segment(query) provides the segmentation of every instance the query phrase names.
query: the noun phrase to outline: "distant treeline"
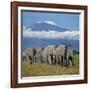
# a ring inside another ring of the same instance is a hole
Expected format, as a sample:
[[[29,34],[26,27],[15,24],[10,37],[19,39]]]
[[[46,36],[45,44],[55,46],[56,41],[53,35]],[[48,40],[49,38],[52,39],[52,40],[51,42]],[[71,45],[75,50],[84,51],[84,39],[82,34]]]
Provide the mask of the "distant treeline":
[[[79,54],[79,51],[75,50],[73,50],[74,55],[75,54]]]

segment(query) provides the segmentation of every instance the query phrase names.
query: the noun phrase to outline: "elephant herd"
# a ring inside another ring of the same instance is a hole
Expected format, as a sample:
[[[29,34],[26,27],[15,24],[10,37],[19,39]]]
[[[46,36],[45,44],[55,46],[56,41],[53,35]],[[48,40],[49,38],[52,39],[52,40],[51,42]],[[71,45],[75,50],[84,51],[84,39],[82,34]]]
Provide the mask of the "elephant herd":
[[[23,51],[23,56],[22,54],[23,58],[23,61],[31,64],[35,63],[44,64],[53,65],[68,66],[71,64],[72,65],[74,65],[74,60],[73,56],[74,58],[73,51],[74,50],[70,49],[67,45],[61,45],[57,46],[51,45],[46,46],[48,47],[42,48],[28,48]]]

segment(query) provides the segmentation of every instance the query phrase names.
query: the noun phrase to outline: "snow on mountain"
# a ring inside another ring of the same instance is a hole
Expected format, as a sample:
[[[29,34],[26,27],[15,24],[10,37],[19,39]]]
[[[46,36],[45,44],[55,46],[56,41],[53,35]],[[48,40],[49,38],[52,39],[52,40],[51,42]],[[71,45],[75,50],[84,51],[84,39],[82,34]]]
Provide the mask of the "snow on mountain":
[[[50,21],[43,21],[41,22],[36,22],[39,23],[43,23],[43,22],[53,25],[58,25],[54,22]]]
[[[37,22],[30,27],[33,31],[41,31],[46,30],[47,31],[51,30],[56,31],[60,31],[58,32],[62,31],[62,32],[67,30],[67,29],[60,27],[59,28],[59,24],[58,26],[55,22],[49,21],[43,21],[41,22]]]

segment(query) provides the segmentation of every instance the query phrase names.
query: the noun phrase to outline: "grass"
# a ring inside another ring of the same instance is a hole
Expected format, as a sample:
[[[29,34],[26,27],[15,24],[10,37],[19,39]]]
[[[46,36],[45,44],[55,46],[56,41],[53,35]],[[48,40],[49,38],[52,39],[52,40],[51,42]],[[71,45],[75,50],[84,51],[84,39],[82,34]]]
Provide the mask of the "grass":
[[[30,64],[23,62],[22,63],[22,76],[27,77],[31,76],[29,77],[34,76],[42,76],[55,75],[66,75],[79,74],[79,54],[77,54],[74,56],[75,60],[75,66],[63,67],[58,65],[54,65],[40,64]]]

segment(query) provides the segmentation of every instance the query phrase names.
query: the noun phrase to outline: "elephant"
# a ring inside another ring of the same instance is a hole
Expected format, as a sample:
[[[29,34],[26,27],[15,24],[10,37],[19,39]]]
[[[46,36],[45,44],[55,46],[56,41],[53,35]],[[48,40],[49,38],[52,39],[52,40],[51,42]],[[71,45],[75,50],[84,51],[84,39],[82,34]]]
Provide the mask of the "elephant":
[[[25,50],[24,52],[23,50],[22,57],[23,62],[29,63],[29,58]]]
[[[65,50],[65,45],[60,45],[58,46],[57,46],[54,52],[55,52],[57,60],[56,58],[56,64],[61,65],[63,66],[64,64]]]
[[[36,53],[35,49],[33,48],[28,48],[24,50],[23,53],[23,60],[26,61],[31,64],[34,62],[34,56]]]
[[[36,51],[36,55],[35,53],[34,59],[35,63],[42,63],[42,52],[44,48],[37,48],[35,49]]]
[[[71,49],[66,45],[60,45],[58,46],[57,46],[55,50],[56,56],[56,63],[59,65],[65,66],[69,66],[69,62],[71,61],[74,65],[73,58],[73,50]]]
[[[41,62],[48,64],[54,64],[55,60],[54,62],[55,58],[54,60],[55,55],[54,57],[53,53],[55,49],[55,46],[53,45],[49,45],[45,48],[44,49],[42,52],[43,60],[42,58],[43,61]]]

